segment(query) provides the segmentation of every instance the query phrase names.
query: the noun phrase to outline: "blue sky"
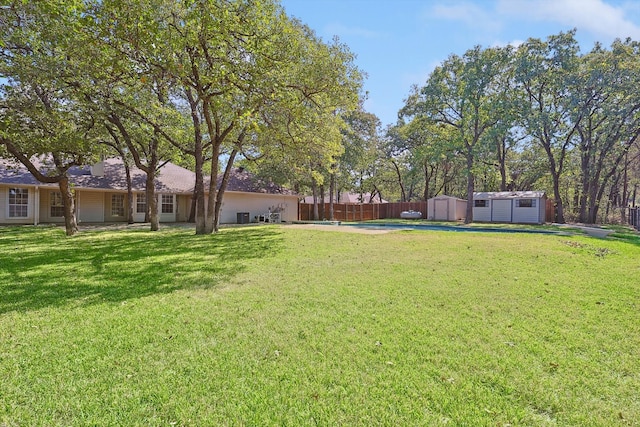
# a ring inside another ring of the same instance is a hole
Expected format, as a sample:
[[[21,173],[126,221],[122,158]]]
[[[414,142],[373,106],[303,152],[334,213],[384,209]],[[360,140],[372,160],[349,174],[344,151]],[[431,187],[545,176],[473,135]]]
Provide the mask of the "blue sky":
[[[451,54],[461,55],[476,45],[485,47],[518,44],[531,37],[544,39],[550,35],[576,28],[578,40],[583,51],[589,51],[597,40],[607,46],[616,38],[640,40],[640,0],[387,0],[280,0],[287,14],[299,19],[313,29],[323,40],[328,41],[337,35],[357,56],[356,63],[361,70],[368,74],[364,89],[370,94],[364,108],[380,117],[383,126],[396,123],[397,113],[414,84],[423,85],[431,71]]]

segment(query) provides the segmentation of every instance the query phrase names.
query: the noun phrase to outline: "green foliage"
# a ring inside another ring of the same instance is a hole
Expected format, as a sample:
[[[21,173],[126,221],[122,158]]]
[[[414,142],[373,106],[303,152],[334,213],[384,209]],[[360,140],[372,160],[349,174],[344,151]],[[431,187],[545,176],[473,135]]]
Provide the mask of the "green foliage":
[[[425,198],[438,193],[447,179],[445,165],[462,162],[468,181],[466,197],[471,198],[472,181],[485,191],[542,189],[553,195],[557,208],[557,220],[562,223],[566,218],[591,223],[602,221],[606,215],[600,214],[602,205],[625,208],[636,193],[630,192],[638,162],[637,144],[640,127],[638,120],[637,72],[638,42],[616,40],[608,50],[597,44],[589,54],[580,55],[574,31],[549,36],[546,40],[530,39],[517,48],[473,48],[460,57],[453,55],[434,70],[423,87],[415,86],[400,113],[401,120],[391,133],[398,155],[413,157],[410,170],[425,169]],[[452,182],[448,192],[460,195],[460,184]]]
[[[88,85],[82,65],[90,56],[82,29],[87,6],[81,1],[66,2],[51,0],[39,2],[16,2],[0,10],[0,39],[4,40],[0,53],[0,143],[3,147],[3,151],[22,163],[41,182],[58,183],[62,196],[67,235],[72,235],[77,231],[74,202],[66,171],[75,166],[89,164],[97,158],[100,153],[97,142],[99,131],[96,126],[97,118],[84,90]],[[45,169],[38,163],[44,163]]]
[[[472,202],[476,176],[481,173],[482,161],[490,150],[488,134],[499,122],[506,105],[504,93],[508,87],[503,85],[500,78],[507,70],[510,50],[505,48],[495,48],[481,49],[479,46],[469,50],[461,57],[453,55],[431,73],[426,85],[420,89],[416,88],[403,110],[405,117],[411,120],[417,120],[427,127],[424,132],[448,137],[438,142],[445,147],[441,151],[453,152],[465,159],[465,174],[467,178],[466,197],[468,201],[466,216],[466,222],[472,221]]]
[[[224,189],[209,199],[208,209],[204,209],[203,171],[211,171],[209,194],[216,194],[221,159],[232,166],[235,155],[251,158],[269,156],[305,171],[308,176],[320,176],[343,150],[340,144],[341,116],[356,107],[362,78],[347,47],[335,40],[327,44],[316,37],[310,29],[287,16],[276,1],[225,0],[182,2],[155,0],[150,2],[98,1],[52,1],[18,2],[1,10],[3,47],[0,75],[8,80],[1,88],[0,132],[3,148],[9,140],[26,157],[58,151],[58,158],[81,164],[100,151],[96,142],[104,142],[122,152],[123,148],[151,178],[163,161],[191,156],[198,180],[196,184],[200,217],[206,216],[206,224],[199,222],[199,231],[210,232],[217,224],[215,204],[221,205]]]
[[[27,158],[55,152],[64,163],[77,163],[90,158],[95,141],[93,116],[86,108],[81,89],[81,76],[77,76],[77,57],[83,54],[82,47],[74,36],[78,30],[79,19],[84,9],[81,2],[44,1],[33,3],[16,3],[0,10],[0,39],[4,40],[0,57],[0,75],[3,79],[0,86],[0,135],[2,144],[10,144]]]
[[[637,348],[638,242],[629,236],[625,240],[527,234],[431,232],[408,231],[373,235],[266,226],[226,229],[203,240],[189,230],[166,228],[152,235],[136,229],[89,231],[67,240],[57,228],[28,227],[4,229],[0,236],[0,348],[0,423],[36,425],[223,425],[229,423],[260,425],[440,425],[595,425],[632,424],[640,415],[638,403]]]
[[[361,107],[345,116],[345,127],[342,132],[342,144],[345,152],[338,158],[335,173],[337,181],[336,191],[350,191],[375,193],[378,186],[376,180],[376,168],[382,156],[380,152],[382,145],[380,138],[380,121],[375,115],[366,112]]]

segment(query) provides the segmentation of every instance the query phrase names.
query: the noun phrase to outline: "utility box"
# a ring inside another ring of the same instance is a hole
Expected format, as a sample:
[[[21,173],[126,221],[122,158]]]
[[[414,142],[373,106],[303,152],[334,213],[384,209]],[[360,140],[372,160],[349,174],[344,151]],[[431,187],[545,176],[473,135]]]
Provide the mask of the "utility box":
[[[250,221],[250,213],[248,212],[238,212],[237,215],[237,223],[240,224],[248,224]]]

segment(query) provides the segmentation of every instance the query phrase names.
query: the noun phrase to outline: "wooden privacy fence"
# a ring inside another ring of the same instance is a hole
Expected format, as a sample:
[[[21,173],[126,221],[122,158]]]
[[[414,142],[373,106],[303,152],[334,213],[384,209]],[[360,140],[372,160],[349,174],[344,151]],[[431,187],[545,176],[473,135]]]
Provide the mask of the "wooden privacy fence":
[[[352,204],[333,203],[333,220],[340,221],[365,221],[370,220],[400,218],[401,211],[413,210],[422,212],[423,219],[427,217],[427,202],[403,202],[399,203]],[[299,203],[299,220],[306,221],[313,220],[313,204]],[[318,204],[319,220],[330,220],[329,203]]]
[[[401,212],[410,210],[422,212],[422,218],[425,219],[427,218],[427,201],[421,201],[419,202],[408,202],[388,203],[384,204],[384,216],[381,216],[381,219],[401,218]]]
[[[628,221],[630,225],[631,225],[638,230],[640,230],[640,208],[636,207],[637,208],[630,208],[629,211]]]
[[[552,199],[548,199],[546,200],[545,211],[545,221],[548,222],[555,222],[555,201]]]

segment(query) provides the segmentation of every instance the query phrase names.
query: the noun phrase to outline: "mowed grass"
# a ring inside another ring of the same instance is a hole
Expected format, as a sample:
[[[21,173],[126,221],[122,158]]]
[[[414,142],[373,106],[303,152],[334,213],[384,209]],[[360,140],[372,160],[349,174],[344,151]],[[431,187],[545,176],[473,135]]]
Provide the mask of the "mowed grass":
[[[154,234],[143,230],[88,231],[67,239],[59,228],[0,228],[0,426],[116,425],[139,426],[283,426],[401,426],[444,425],[467,426],[585,426],[640,425],[640,242],[628,233],[624,239],[526,234],[423,231],[402,231],[374,235],[302,229],[276,225],[227,229],[214,236],[194,236],[193,230],[166,228]]]

